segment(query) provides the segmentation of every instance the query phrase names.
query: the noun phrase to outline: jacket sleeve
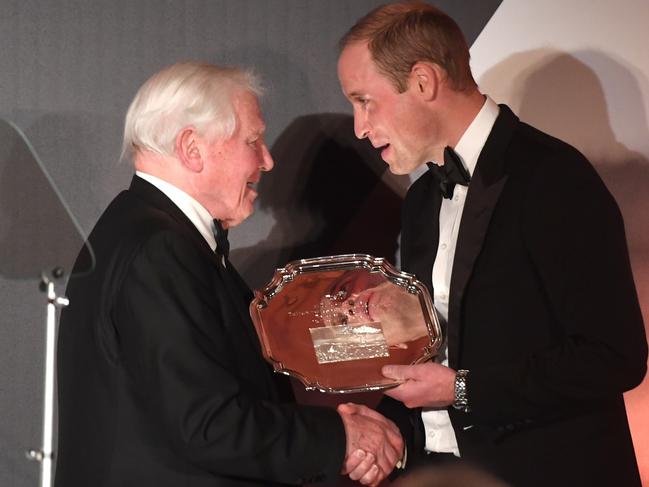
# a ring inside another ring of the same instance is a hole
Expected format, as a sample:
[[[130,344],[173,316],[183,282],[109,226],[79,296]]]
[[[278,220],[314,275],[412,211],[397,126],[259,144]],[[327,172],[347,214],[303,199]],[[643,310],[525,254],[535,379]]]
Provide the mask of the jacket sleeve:
[[[647,341],[630,265],[622,218],[616,203],[590,164],[575,149],[563,151],[558,161],[539,164],[532,180],[521,218],[522,239],[535,272],[539,290],[544,296],[552,319],[548,325],[560,338],[547,346],[522,357],[518,362],[495,365],[471,371],[469,387],[474,419],[490,421],[527,421],[591,407],[598,402],[609,400],[638,385],[646,374],[647,360]],[[527,326],[523,318],[519,326]]]
[[[345,448],[345,432],[339,415],[331,409],[282,404],[257,391],[257,386],[241,369],[241,363],[247,363],[258,374],[269,373],[257,350],[241,339],[241,327],[251,326],[239,316],[225,313],[223,308],[227,305],[224,290],[219,288],[213,265],[193,244],[170,231],[157,233],[140,246],[127,266],[112,313],[119,340],[119,360],[136,400],[149,413],[151,422],[167,440],[177,454],[199,468],[224,476],[291,483],[336,480],[341,469]]]

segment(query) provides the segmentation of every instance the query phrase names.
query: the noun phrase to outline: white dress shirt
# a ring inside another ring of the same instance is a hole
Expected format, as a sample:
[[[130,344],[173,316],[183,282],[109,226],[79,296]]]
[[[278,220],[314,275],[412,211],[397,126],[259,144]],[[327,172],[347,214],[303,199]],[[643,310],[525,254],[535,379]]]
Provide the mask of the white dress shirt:
[[[164,193],[190,220],[205,239],[212,250],[215,251],[217,245],[214,235],[215,230],[212,216],[209,211],[191,196],[172,184],[155,176],[140,171],[136,171],[136,175],[150,183]]]
[[[460,224],[468,187],[455,184],[452,199],[443,198],[439,216],[439,239],[437,252],[433,267],[432,276],[435,308],[441,321],[447,322],[448,318],[450,280]],[[469,173],[473,174],[478,158],[491,131],[499,112],[499,106],[487,96],[486,100],[480,111],[461,137],[455,149]],[[425,450],[432,452],[452,453],[460,457],[457,441],[446,409],[423,408],[422,416],[426,437]],[[436,360],[444,365],[448,365],[447,344],[445,341]]]

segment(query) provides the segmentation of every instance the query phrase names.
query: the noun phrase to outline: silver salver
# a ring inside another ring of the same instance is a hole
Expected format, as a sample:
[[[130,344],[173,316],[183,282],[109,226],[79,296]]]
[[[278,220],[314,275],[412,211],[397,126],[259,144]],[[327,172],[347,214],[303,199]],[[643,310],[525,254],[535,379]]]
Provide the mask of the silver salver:
[[[381,374],[381,366],[388,364],[413,364],[423,362],[434,356],[442,341],[441,329],[428,290],[413,275],[399,271],[384,259],[362,254],[348,254],[293,261],[276,271],[270,283],[262,290],[257,290],[250,306],[250,312],[265,357],[273,366],[275,371],[297,378],[305,385],[306,389],[332,393],[362,392],[389,388],[399,384]]]

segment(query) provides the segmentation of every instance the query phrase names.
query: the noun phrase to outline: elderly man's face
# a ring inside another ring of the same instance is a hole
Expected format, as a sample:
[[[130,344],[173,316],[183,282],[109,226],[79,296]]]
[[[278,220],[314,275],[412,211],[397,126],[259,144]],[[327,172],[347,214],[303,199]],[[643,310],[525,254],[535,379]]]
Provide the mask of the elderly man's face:
[[[368,138],[374,147],[381,150],[381,156],[394,174],[408,174],[429,159],[435,142],[430,136],[430,124],[420,98],[416,92],[416,83],[410,83],[406,91],[400,94],[390,80],[378,71],[365,42],[356,42],[345,47],[338,61],[338,75],[344,94],[353,105],[355,134],[359,139]]]
[[[225,228],[236,226],[252,214],[257,193],[254,187],[260,180],[261,172],[271,170],[274,164],[264,140],[265,125],[256,96],[249,92],[242,92],[235,97],[234,104],[238,119],[235,131],[230,138],[205,144],[205,165],[203,178],[206,206],[214,218],[221,220]]]

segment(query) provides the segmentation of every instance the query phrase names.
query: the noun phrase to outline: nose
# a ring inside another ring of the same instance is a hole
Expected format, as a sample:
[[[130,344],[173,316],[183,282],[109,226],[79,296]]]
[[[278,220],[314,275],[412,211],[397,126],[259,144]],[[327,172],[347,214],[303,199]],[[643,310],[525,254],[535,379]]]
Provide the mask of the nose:
[[[355,134],[358,139],[362,139],[367,138],[370,130],[368,122],[367,123],[367,118],[364,112],[360,111],[355,111],[354,116],[354,130]]]
[[[265,143],[262,148],[262,159],[260,169],[267,172],[271,170],[274,166],[274,162],[270,153]]]

